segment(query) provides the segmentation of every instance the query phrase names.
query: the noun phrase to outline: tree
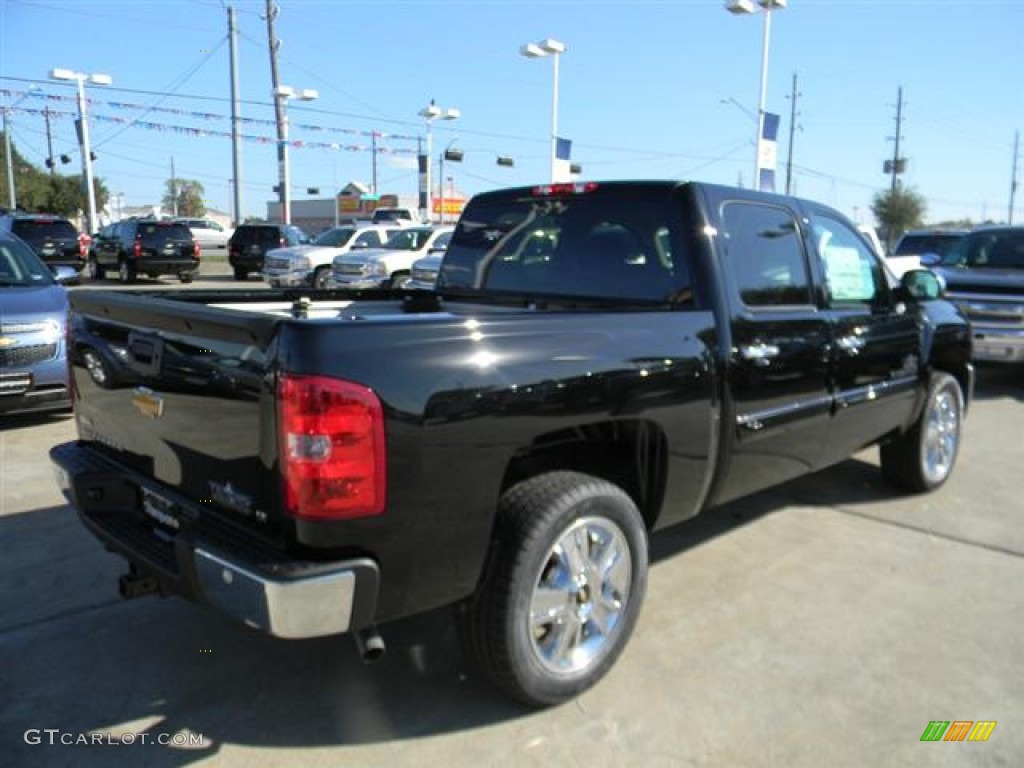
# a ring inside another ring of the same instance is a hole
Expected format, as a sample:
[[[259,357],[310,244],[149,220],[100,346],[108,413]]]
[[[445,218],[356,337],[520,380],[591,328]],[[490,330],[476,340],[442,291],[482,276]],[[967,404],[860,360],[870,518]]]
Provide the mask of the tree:
[[[45,212],[73,218],[89,208],[83,182],[79,175],[52,174],[37,168],[22,157],[12,143],[11,159],[16,188],[17,207],[30,212]],[[94,186],[97,209],[102,210],[109,198],[109,192],[102,180],[94,177]],[[10,207],[7,185],[3,183],[0,198],[0,207]],[[0,142],[0,165],[6,167],[7,160],[3,144]]]
[[[165,211],[176,212],[177,216],[192,217],[203,217],[206,213],[205,203],[203,197],[205,191],[203,185],[199,181],[179,178],[171,178],[165,184],[165,193],[163,197],[162,204]]]
[[[871,209],[884,235],[888,251],[892,249],[898,238],[907,230],[922,226],[927,207],[924,199],[915,189],[898,186],[893,189],[876,193],[871,204]]]

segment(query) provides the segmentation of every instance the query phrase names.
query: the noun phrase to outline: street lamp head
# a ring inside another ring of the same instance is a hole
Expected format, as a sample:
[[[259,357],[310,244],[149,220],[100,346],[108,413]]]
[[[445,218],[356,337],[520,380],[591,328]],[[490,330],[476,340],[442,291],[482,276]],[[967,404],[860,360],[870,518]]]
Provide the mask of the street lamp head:
[[[779,9],[786,9],[788,0],[758,0],[761,7],[769,11]]]
[[[287,99],[295,96],[295,90],[293,87],[285,85],[279,85],[272,91],[272,95],[279,98],[283,98]]]
[[[73,70],[56,68],[51,70],[50,75],[50,79],[61,80],[75,80],[82,76]]]
[[[566,45],[560,41],[552,38],[548,38],[536,43],[531,43],[521,46],[520,51],[521,55],[530,58],[541,58],[549,55],[555,55],[563,53],[566,49]]]
[[[454,120],[459,118],[461,114],[460,110],[456,108],[450,108],[445,110],[441,116],[442,119],[447,120]]]
[[[520,51],[521,55],[530,58],[541,58],[547,55],[547,52],[538,45],[533,43],[529,43],[521,46]]]
[[[442,114],[441,108],[435,105],[433,99],[429,105],[418,112],[419,115],[429,120],[436,118]]]
[[[90,83],[98,85],[108,86],[112,84],[112,77],[108,75],[96,73],[98,74],[91,74],[88,78]]]
[[[319,96],[318,91],[314,89],[304,89],[298,92],[297,99],[304,101],[311,101],[316,100]]]
[[[756,12],[755,6],[753,0],[726,0],[724,7],[731,13],[739,15],[742,14],[752,14]]]

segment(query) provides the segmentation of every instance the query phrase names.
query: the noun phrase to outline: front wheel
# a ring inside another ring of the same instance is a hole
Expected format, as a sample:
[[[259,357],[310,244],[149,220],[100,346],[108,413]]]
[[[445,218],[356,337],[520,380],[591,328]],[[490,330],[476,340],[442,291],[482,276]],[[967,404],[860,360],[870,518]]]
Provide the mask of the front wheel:
[[[234,269],[234,279],[237,281],[246,281],[248,278],[248,273],[245,269],[236,267]]]
[[[502,497],[492,551],[483,582],[460,616],[461,632],[468,656],[499,686],[517,699],[537,707],[564,702],[596,684],[615,662],[633,632],[647,585],[647,538],[642,519],[634,502],[622,489],[602,479],[580,473],[559,471],[540,475],[517,484]]]
[[[317,290],[325,290],[329,287],[328,283],[331,272],[331,267],[324,266],[326,267],[320,267],[315,270],[312,281],[313,288]]]
[[[943,484],[952,472],[961,443],[964,402],[961,387],[954,377],[943,372],[932,373],[924,411],[912,428],[880,449],[881,468],[885,477],[895,485],[911,492],[922,492],[934,490]]]
[[[182,284],[187,284],[192,283],[194,278],[194,273],[184,272],[179,274],[179,279]]]

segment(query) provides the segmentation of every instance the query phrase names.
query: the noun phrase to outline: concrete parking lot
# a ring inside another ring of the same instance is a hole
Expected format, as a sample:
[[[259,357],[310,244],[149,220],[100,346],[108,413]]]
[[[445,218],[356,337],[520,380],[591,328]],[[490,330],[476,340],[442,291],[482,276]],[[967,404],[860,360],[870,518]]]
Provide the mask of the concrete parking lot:
[[[873,450],[826,471],[708,513],[698,520],[654,537],[650,585],[637,632],[608,679],[572,703],[547,711],[527,711],[493,691],[462,659],[450,611],[440,611],[383,627],[389,654],[374,667],[361,664],[348,637],[289,642],[270,639],[178,599],[119,600],[115,583],[124,566],[86,533],[57,490],[46,454],[52,445],[74,438],[74,422],[66,415],[0,420],[0,754],[5,765],[447,766],[1017,766],[1024,755],[1024,539],[1021,473],[1024,391],[1020,369],[983,368],[958,468],[944,489],[927,496],[898,496],[882,481]],[[987,742],[920,742],[933,720],[997,722]],[[258,279],[235,285],[225,269],[192,286],[260,287]]]

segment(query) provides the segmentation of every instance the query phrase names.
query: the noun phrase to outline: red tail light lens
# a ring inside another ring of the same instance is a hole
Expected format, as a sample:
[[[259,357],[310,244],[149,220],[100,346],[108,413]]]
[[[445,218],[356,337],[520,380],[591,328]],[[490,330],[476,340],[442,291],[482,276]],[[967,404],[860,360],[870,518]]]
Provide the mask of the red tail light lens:
[[[92,238],[87,234],[84,233],[80,234],[78,239],[79,247],[79,256],[84,259],[87,255],[88,247],[92,242]]]
[[[296,517],[316,519],[347,519],[377,515],[384,512],[386,499],[386,461],[383,411],[377,396],[366,387],[342,380],[318,376],[284,376],[279,381],[277,396],[280,459],[286,510]]]
[[[137,259],[142,256],[142,247],[140,241],[136,240],[133,245],[132,256]]]
[[[198,241],[193,240],[193,251],[195,259],[199,260],[201,255],[201,249]]]

